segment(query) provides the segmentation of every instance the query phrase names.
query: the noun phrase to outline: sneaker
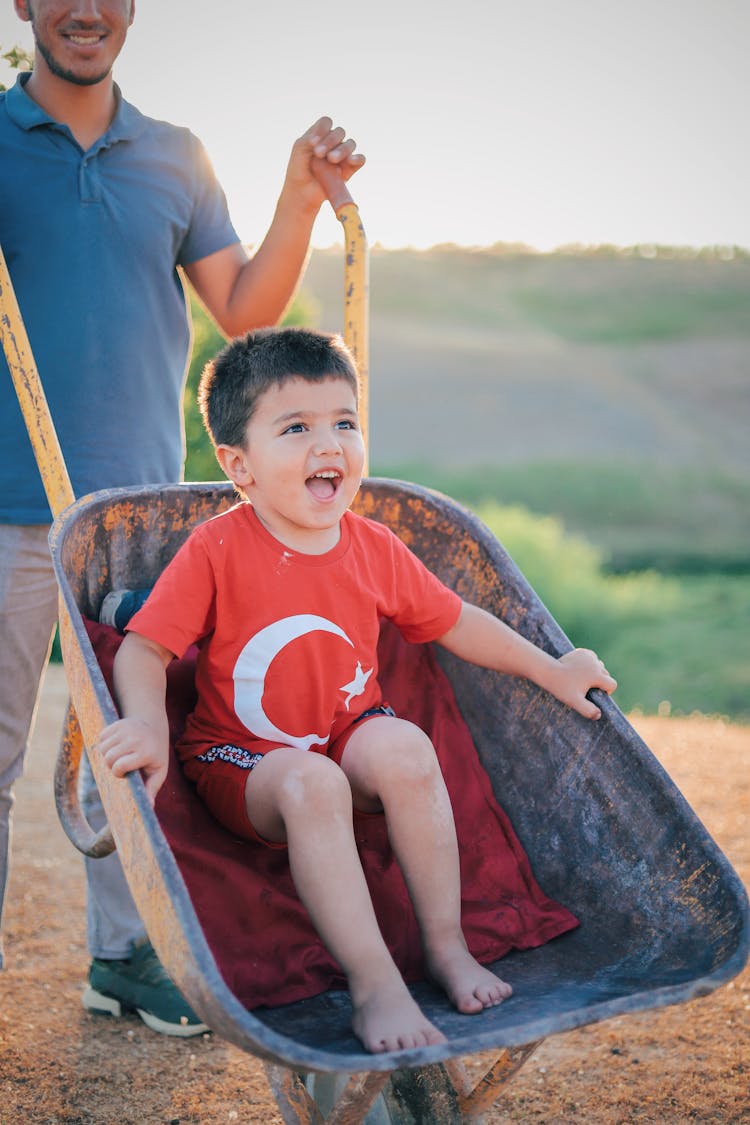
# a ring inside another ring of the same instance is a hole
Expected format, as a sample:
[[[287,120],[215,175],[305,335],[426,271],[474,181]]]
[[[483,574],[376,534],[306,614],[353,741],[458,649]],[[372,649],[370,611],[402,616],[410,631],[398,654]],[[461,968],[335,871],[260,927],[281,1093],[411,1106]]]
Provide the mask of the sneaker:
[[[183,1037],[195,1036],[209,1030],[185,1001],[165,971],[150,943],[146,941],[135,948],[130,958],[121,960],[109,960],[93,959],[89,971],[89,983],[82,996],[83,1007],[90,1012],[120,1017],[124,1012],[135,1011],[149,1028],[162,1034]]]
[[[145,602],[151,589],[126,590],[113,590],[105,596],[99,611],[99,623],[115,627],[119,632],[123,633],[129,621]]]

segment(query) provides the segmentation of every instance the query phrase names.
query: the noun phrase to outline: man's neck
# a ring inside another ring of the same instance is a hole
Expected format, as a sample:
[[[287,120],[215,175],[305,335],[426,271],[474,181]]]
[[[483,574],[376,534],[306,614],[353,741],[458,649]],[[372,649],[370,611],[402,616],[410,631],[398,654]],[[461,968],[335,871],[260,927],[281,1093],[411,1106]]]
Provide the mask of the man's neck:
[[[25,87],[25,91],[48,115],[61,124],[67,125],[83,150],[87,151],[107,130],[114,116],[116,105],[113,81],[111,74],[100,82],[89,86],[80,86],[60,78],[50,72],[42,60],[37,59],[37,63]]]

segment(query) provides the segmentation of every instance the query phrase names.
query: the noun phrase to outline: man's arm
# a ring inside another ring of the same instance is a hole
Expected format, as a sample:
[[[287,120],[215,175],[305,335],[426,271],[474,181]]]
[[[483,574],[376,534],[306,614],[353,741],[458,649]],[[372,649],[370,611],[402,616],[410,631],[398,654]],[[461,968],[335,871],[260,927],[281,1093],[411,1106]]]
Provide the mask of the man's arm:
[[[595,653],[586,649],[575,649],[556,658],[538,648],[497,618],[477,606],[464,602],[456,625],[439,639],[439,643],[456,655],[469,662],[504,673],[523,677],[535,683],[587,718],[598,719],[601,713],[598,707],[585,697],[590,688],[598,688],[609,694],[618,686]]]
[[[294,143],[283,186],[268,233],[253,257],[249,258],[241,245],[234,244],[187,266],[185,272],[202,301],[227,337],[236,336],[253,328],[274,325],[281,320],[295,293],[306,263],[313,224],[326,195],[311,170],[312,156],[324,158],[341,169],[345,181],[364,163],[364,156],[354,153],[355,144],[340,127],[333,129],[331,119],[323,116]]]

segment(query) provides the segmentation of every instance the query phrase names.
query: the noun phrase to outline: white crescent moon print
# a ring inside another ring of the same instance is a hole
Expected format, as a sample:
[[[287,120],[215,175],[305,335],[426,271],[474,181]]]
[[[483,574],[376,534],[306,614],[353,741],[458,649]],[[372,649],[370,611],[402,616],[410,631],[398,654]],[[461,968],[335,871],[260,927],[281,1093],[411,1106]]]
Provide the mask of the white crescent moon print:
[[[233,674],[235,711],[242,724],[256,737],[305,750],[316,744],[323,745],[328,741],[328,732],[294,736],[278,728],[264,712],[262,703],[266,675],[274,659],[288,643],[310,632],[323,631],[337,635],[353,647],[353,643],[340,627],[326,618],[310,614],[299,614],[282,619],[262,629],[249,640],[238,657]],[[370,673],[363,674],[358,664],[358,690],[353,694],[360,694]],[[353,684],[345,686],[351,692]]]

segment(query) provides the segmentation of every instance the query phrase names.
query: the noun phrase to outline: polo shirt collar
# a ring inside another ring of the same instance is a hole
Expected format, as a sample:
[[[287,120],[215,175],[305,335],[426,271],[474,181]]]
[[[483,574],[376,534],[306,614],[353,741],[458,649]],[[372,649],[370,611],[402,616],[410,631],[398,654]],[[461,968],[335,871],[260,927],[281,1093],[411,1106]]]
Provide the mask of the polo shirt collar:
[[[30,76],[28,72],[19,75],[14,85],[6,93],[6,107],[9,116],[19,128],[28,131],[40,126],[65,128],[48,115],[26,92],[24,88]],[[104,146],[123,140],[133,140],[141,134],[145,126],[145,119],[137,109],[123,99],[120,89],[115,82],[114,89],[116,104],[115,115],[109,128],[100,140],[100,144]]]

